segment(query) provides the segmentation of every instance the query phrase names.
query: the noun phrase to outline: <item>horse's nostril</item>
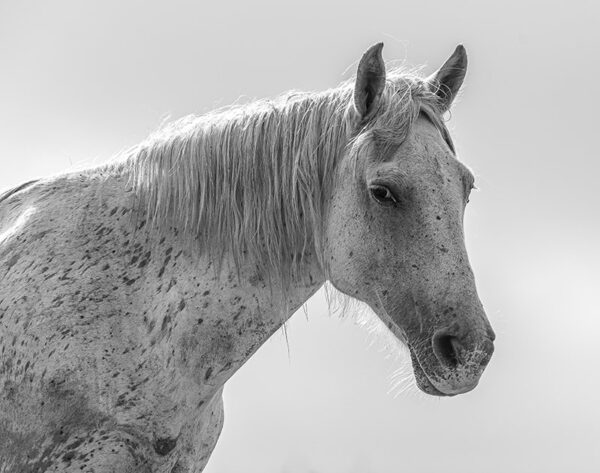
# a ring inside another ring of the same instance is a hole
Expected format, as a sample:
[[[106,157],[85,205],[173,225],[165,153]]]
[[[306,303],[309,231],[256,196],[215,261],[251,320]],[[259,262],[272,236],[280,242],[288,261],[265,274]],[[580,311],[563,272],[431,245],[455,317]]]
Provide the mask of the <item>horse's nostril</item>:
[[[461,349],[461,344],[456,336],[445,334],[436,334],[433,338],[433,349],[436,356],[441,363],[449,367],[456,367],[461,361],[460,357]]]

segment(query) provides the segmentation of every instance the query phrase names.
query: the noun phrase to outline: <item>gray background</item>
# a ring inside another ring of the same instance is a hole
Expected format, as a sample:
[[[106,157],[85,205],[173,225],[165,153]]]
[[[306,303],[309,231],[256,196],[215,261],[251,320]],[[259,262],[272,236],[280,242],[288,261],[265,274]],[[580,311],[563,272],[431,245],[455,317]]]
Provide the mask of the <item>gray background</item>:
[[[600,346],[600,279],[598,161],[599,58],[598,7],[591,1],[417,1],[250,1],[243,2],[41,1],[0,1],[0,189],[32,178],[99,163],[141,140],[167,117],[201,112],[235,101],[274,95],[288,89],[323,90],[352,75],[362,51],[375,42],[385,41],[384,57],[426,67],[427,74],[439,67],[459,41],[466,45],[471,63],[465,86],[449,125],[462,159],[475,170],[479,191],[473,195],[466,217],[467,242],[482,298],[498,336],[496,353],[477,390],[454,399],[431,399],[411,389],[399,395],[390,376],[406,361],[353,321],[328,316],[322,292],[310,300],[308,321],[300,312],[288,326],[290,355],[280,331],[232,379],[225,388],[226,426],[206,472],[437,472],[600,472],[600,409],[598,405]]]

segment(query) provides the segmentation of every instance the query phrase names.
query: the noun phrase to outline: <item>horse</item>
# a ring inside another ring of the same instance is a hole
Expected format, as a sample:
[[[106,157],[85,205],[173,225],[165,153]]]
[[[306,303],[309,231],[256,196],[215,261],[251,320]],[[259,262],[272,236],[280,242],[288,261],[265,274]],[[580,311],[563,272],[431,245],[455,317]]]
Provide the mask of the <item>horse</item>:
[[[293,93],[182,119],[161,129],[108,164],[26,183],[0,195],[0,472],[156,472],[165,473],[202,472],[223,426],[222,386],[276,330],[326,282],[347,296],[365,303],[409,350],[417,387],[433,396],[454,396],[474,389],[492,355],[495,336],[480,301],[464,244],[463,217],[475,177],[458,159],[444,119],[465,78],[468,57],[462,44],[431,77],[385,66],[381,42],[369,48],[360,59],[355,78],[321,93]]]

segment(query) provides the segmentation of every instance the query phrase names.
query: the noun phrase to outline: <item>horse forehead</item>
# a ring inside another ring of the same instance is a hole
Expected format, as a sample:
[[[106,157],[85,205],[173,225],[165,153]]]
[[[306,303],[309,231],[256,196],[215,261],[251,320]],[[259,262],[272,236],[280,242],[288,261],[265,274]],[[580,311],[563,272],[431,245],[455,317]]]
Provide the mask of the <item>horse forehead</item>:
[[[428,120],[420,117],[415,122],[408,139],[411,144],[409,150],[417,155],[419,164],[424,167],[429,167],[433,172],[441,177],[457,177],[464,181],[474,181],[473,175],[467,166],[459,160],[444,139],[440,130],[432,123]]]
[[[428,135],[415,134],[411,138],[399,151],[396,156],[396,162],[402,167],[404,167],[402,163],[407,163],[416,177],[420,177],[425,181],[429,182],[433,179],[441,184],[444,181],[456,179],[471,174],[466,166],[458,160],[442,139]]]

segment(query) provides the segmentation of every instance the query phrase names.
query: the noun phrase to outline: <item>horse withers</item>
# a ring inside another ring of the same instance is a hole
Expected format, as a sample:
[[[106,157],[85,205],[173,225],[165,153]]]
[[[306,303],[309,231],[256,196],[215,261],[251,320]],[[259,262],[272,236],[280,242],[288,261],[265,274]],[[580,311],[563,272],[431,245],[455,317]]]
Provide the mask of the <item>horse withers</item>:
[[[379,43],[362,56],[355,80],[321,93],[294,93],[181,120],[164,128],[108,165],[30,182],[0,195],[0,472],[201,472],[217,441],[223,422],[222,389],[225,382],[327,280],[343,293],[366,303],[409,348],[417,385],[428,394],[450,396],[473,390],[492,354],[494,335],[479,300],[464,244],[463,217],[474,177],[458,159],[442,118],[460,89],[466,70],[466,54],[461,45],[431,77],[424,78],[398,70],[386,71]]]

